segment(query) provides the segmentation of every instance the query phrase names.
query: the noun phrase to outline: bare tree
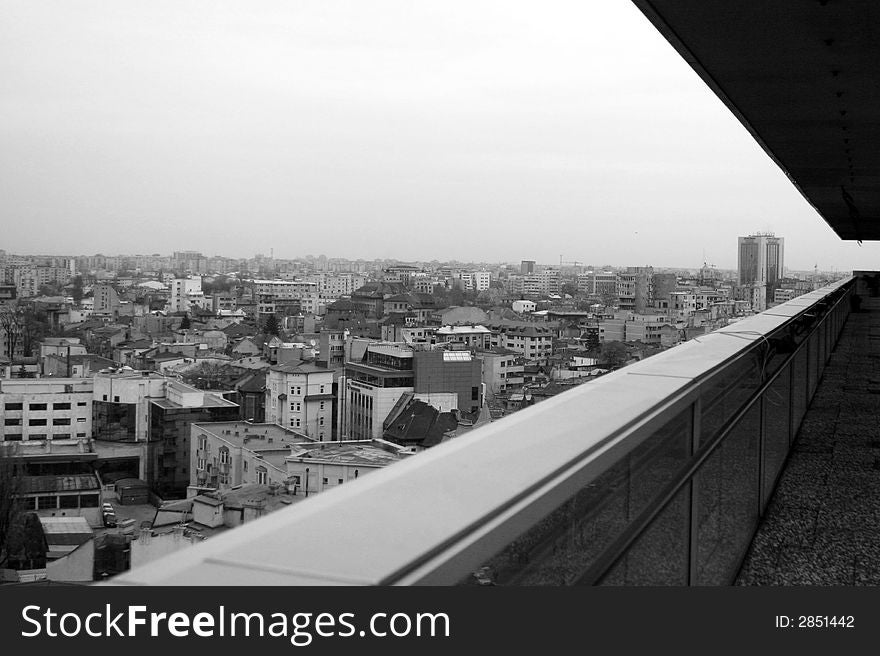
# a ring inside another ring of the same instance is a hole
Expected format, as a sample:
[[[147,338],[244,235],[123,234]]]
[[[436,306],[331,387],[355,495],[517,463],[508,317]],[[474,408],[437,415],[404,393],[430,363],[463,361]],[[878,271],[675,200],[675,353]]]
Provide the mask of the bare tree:
[[[0,328],[3,332],[2,336],[5,342],[6,352],[10,359],[14,359],[21,334],[21,319],[19,313],[13,308],[7,306],[0,308]]]

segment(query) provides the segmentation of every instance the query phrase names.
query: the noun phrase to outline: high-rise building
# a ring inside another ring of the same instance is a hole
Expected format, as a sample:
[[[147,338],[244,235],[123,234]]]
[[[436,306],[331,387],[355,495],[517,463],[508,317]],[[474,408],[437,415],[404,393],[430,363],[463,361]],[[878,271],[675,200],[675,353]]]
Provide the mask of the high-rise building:
[[[525,260],[521,260],[520,275],[526,275],[534,273],[535,267],[535,261]]]
[[[738,238],[738,285],[745,285],[764,284],[770,291],[783,276],[784,258],[784,238],[775,236],[771,233],[757,233],[753,235]]]

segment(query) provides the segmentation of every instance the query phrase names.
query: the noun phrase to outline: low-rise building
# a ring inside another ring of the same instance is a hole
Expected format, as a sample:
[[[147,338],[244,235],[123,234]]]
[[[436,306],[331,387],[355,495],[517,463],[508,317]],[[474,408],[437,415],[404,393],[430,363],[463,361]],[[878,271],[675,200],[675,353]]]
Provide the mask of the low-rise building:
[[[492,323],[487,326],[492,332],[491,346],[509,349],[518,353],[528,360],[545,363],[552,353],[554,333],[553,329],[547,325],[517,322],[503,322],[501,323]]]
[[[333,439],[334,402],[333,385],[334,371],[303,362],[292,362],[271,367],[267,374],[265,411],[268,422],[291,428],[319,441],[329,440]]]
[[[288,491],[295,495],[306,496],[336,487],[400,460],[402,456],[403,447],[381,440],[366,440],[311,444],[295,444],[286,459]]]
[[[194,422],[190,427],[190,486],[226,489],[241,485],[252,484],[286,486],[288,475],[286,459],[291,453],[291,445],[312,442],[302,433],[274,424],[254,424],[250,422],[235,421],[200,424]]]
[[[91,379],[73,378],[12,379],[0,381],[0,433],[3,441],[86,439],[92,437],[92,404],[94,383]]]
[[[512,350],[504,348],[492,348],[494,349],[476,351],[476,355],[482,362],[482,381],[485,387],[487,397],[505,393],[512,389],[520,389],[524,383],[523,374],[524,364],[519,354]]]

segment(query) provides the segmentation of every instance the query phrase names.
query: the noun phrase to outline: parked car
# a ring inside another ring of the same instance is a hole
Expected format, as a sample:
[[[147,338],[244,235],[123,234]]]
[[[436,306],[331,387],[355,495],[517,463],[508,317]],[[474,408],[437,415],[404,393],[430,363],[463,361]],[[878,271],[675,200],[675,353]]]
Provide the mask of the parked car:
[[[102,514],[103,519],[103,523],[105,527],[113,528],[117,527],[117,518],[115,512],[105,510]]]

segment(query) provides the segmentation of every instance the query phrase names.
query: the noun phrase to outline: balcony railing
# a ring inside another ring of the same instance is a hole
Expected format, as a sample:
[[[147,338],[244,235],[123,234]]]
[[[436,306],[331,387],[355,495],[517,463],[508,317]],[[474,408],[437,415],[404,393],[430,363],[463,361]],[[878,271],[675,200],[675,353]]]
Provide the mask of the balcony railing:
[[[114,579],[118,584],[381,584],[453,584],[476,581],[473,572],[498,584],[726,585],[733,582],[848,313],[855,279],[848,278],[598,379],[408,459]]]

